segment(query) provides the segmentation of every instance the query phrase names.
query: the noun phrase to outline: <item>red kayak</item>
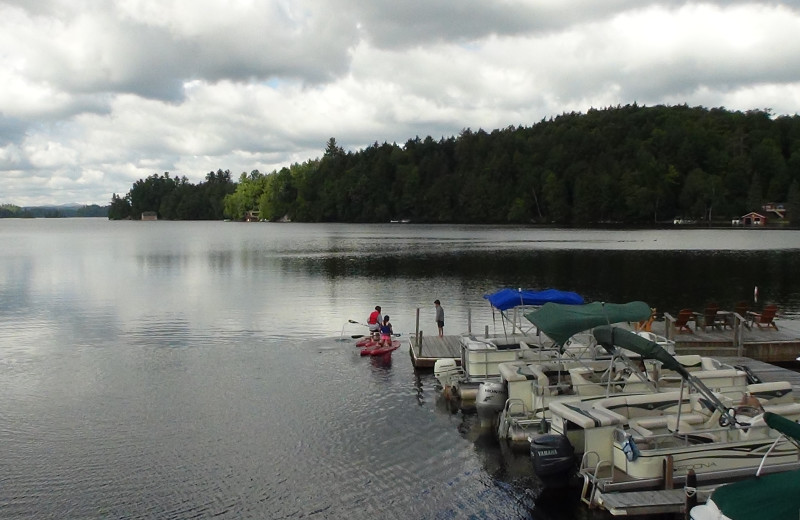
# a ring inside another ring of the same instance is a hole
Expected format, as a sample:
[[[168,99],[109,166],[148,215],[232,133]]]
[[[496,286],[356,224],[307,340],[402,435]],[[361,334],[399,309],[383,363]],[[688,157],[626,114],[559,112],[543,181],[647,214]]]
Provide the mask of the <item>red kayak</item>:
[[[391,345],[382,346],[378,343],[372,346],[364,348],[360,351],[361,356],[366,356],[368,355],[373,356],[380,355],[392,352],[400,347],[400,341],[395,340],[391,342]]]
[[[377,340],[376,340],[369,336],[360,339],[356,342],[356,346],[359,347],[371,347],[377,345],[381,341]]]

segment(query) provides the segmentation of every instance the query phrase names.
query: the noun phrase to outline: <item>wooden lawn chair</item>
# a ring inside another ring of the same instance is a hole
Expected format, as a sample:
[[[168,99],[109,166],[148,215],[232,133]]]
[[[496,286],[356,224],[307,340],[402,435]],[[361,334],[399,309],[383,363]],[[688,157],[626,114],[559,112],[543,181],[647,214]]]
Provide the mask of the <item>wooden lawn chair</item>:
[[[750,308],[749,303],[745,301],[740,301],[735,305],[734,309],[734,313],[739,316],[739,318],[746,327],[749,328],[748,320],[747,316]],[[736,318],[734,315],[733,323],[735,323]]]
[[[688,321],[695,321],[695,316],[694,312],[690,309],[683,309],[679,311],[679,312],[674,323],[675,329],[677,333],[684,331],[691,333],[693,332],[688,325]]]
[[[655,320],[656,316],[656,308],[651,308],[651,313],[650,317],[646,320],[638,322],[634,324],[634,328],[637,332],[641,331],[652,332],[652,324]]]
[[[777,332],[778,328],[774,322],[774,319],[777,312],[777,305],[773,304],[769,304],[764,307],[763,311],[759,313],[753,312],[748,312],[749,320],[751,327],[754,323],[759,328],[766,328],[773,327]]]
[[[738,314],[743,318],[745,318],[749,310],[749,306],[748,302],[744,301],[741,301],[736,304],[734,308],[734,312]]]
[[[719,307],[717,303],[712,303],[707,305],[705,309],[703,315],[704,319],[703,324],[703,331],[705,332],[708,327],[717,328],[723,323],[718,321],[718,315]]]

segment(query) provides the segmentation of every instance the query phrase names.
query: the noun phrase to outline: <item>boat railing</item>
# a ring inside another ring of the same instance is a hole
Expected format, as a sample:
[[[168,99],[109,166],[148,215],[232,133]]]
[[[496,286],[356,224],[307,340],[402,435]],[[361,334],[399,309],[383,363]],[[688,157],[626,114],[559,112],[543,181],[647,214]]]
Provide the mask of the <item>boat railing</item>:
[[[627,427],[619,427],[614,430],[614,443],[623,446],[632,440],[638,451],[659,450],[703,444],[703,445],[735,442],[741,440],[764,439],[774,440],[776,436],[763,421],[755,420],[751,424],[744,423],[725,426],[702,424],[697,427],[692,426],[692,422],[697,422],[696,414],[684,414],[687,420],[676,425],[676,415],[663,416],[662,424],[655,425],[656,421],[651,420],[650,428],[639,426],[635,420]],[[719,416],[715,414],[705,420],[715,421]]]
[[[468,379],[484,379],[499,376],[499,364],[509,362],[524,360],[534,362],[539,361],[543,362],[557,357],[558,349],[543,349],[536,346],[532,347],[523,341],[519,341],[516,348],[511,348],[507,345],[497,345],[491,338],[476,340],[472,339],[468,342],[461,342],[461,354],[462,366]]]

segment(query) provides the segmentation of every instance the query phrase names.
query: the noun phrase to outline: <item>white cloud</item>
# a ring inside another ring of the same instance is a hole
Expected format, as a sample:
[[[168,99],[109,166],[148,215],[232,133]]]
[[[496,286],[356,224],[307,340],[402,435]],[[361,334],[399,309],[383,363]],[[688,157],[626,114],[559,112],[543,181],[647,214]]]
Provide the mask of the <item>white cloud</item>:
[[[800,95],[800,16],[796,2],[740,2],[540,0],[364,2],[338,0],[322,3],[311,0],[52,0],[46,1],[0,0],[0,203],[32,204],[74,202],[108,204],[112,193],[126,193],[137,179],[167,171],[199,183],[210,170],[229,169],[235,175],[255,169],[266,172],[322,155],[328,137],[351,149],[377,142],[403,142],[413,137],[457,135],[461,130],[526,125],[563,112],[637,102],[721,106],[731,109],[771,108],[775,114],[796,114]]]

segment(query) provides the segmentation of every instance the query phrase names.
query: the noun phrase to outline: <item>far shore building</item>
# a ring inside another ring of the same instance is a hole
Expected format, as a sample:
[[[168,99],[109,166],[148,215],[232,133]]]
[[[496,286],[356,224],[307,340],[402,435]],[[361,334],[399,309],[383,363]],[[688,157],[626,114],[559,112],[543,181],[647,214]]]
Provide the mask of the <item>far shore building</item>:
[[[146,211],[141,213],[141,220],[144,221],[154,221],[158,220],[157,213],[158,212],[152,211]]]
[[[772,202],[765,204],[762,208],[765,213],[771,214],[780,220],[784,219],[786,216],[786,208],[784,203],[777,203]]]
[[[765,226],[767,222],[767,218],[766,216],[756,212],[751,212],[742,216],[738,221],[738,225],[749,227],[761,227]]]

